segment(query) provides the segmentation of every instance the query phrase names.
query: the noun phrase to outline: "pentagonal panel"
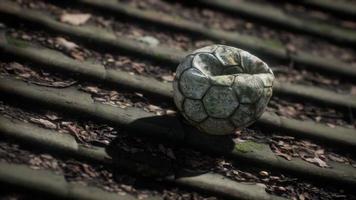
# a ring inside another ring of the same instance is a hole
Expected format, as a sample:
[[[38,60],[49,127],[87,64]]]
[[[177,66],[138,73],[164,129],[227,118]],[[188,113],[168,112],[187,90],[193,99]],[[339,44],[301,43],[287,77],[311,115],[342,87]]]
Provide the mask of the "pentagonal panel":
[[[235,126],[235,127],[239,128],[243,128],[254,122],[255,118],[255,112],[256,108],[255,104],[240,104],[239,108],[238,108],[232,116],[231,119]]]
[[[219,45],[209,45],[211,46],[206,46],[201,48],[194,51],[193,54],[198,53],[210,53],[214,52],[214,51],[217,47]]]
[[[243,74],[236,76],[235,81],[233,87],[236,92],[236,94],[239,99],[240,103],[253,103],[257,101],[261,96],[263,91],[264,86],[262,80],[259,78],[255,76]]]
[[[185,57],[178,66],[176,72],[176,77],[179,79],[181,75],[182,72],[187,69],[191,67],[192,67],[192,60],[194,56],[195,55],[189,55]]]
[[[271,87],[273,86],[274,76],[274,75],[269,73],[266,73],[262,74],[257,74],[253,76],[257,76],[262,80],[264,87]]]
[[[255,118],[259,118],[263,113],[268,104],[269,101],[272,95],[272,88],[264,88],[263,93],[261,97],[256,103],[256,109]]]
[[[209,116],[220,118],[225,118],[232,114],[237,107],[238,107],[239,103],[231,87],[212,86],[208,91],[204,97],[203,100],[204,105]]]
[[[235,129],[233,125],[227,120],[223,119],[219,119],[209,118],[208,119],[202,122],[199,126],[200,129],[205,132],[209,134],[216,135],[224,135],[233,133],[233,132]]]
[[[209,53],[198,53],[200,54],[196,54],[192,62],[194,67],[198,69],[208,76],[222,75],[221,74],[223,69],[221,64],[216,57]]]
[[[185,97],[187,97],[195,99],[201,99],[210,86],[209,79],[198,70],[194,68],[191,68],[183,72],[179,81],[180,90]]]
[[[240,49],[235,48],[223,45],[220,45],[215,51],[214,53],[215,55],[223,65],[241,65],[240,56]]]
[[[206,118],[208,117],[208,116],[205,111],[202,103],[200,100],[196,100],[188,99],[189,98],[185,99],[183,107],[184,109],[185,114],[192,120],[196,122],[200,122]]]
[[[174,100],[175,104],[180,111],[182,110],[182,106],[184,98],[184,97],[181,93],[178,86],[178,81],[176,80],[174,80],[173,85],[173,90]]]

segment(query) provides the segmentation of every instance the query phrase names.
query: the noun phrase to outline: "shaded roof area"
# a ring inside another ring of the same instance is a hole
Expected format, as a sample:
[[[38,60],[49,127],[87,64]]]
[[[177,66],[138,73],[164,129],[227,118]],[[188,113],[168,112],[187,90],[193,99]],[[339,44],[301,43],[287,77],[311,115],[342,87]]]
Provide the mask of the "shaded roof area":
[[[78,0],[72,1],[30,0],[11,0],[0,3],[0,175],[0,197],[15,199],[46,199],[50,198],[93,199],[262,199],[355,199],[356,171],[355,149],[356,145],[355,115],[356,105],[356,41],[355,0],[329,1],[307,0],[303,1],[227,0],[172,1],[160,0],[141,1],[137,0]],[[218,43],[233,46],[246,50],[263,59],[272,69],[276,77],[273,87],[273,95],[264,114],[256,123],[229,136],[209,136],[187,124],[174,105],[172,86],[177,65],[183,57],[198,48]]]

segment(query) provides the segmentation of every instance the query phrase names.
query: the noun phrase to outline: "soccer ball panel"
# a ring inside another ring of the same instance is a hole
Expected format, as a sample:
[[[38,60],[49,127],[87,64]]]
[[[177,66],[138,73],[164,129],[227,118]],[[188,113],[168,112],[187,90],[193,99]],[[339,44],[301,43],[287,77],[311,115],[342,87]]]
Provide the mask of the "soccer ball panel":
[[[208,118],[208,119],[202,122],[199,126],[201,130],[209,134],[216,135],[222,135],[231,134],[235,129],[233,125],[227,120],[223,119],[218,119]]]
[[[218,118],[225,118],[232,114],[237,107],[238,107],[239,103],[231,87],[212,86],[208,91],[204,97],[203,100],[204,105],[209,116],[215,117]]]
[[[232,116],[231,119],[235,126],[240,128],[247,127],[250,123],[254,122],[255,118],[255,104],[240,104],[239,108],[238,108]]]
[[[239,74],[244,73],[244,72],[241,66],[227,66],[229,67],[225,67],[222,72],[222,74],[227,75],[235,75]]]
[[[255,117],[256,119],[260,117],[263,113],[268,104],[269,101],[272,95],[272,88],[264,88],[264,90],[262,96],[256,104],[256,112]]]
[[[200,122],[209,116],[205,113],[203,105],[201,101],[199,100],[194,100],[186,98],[184,102],[183,109],[185,113],[189,118],[190,119],[196,122]]]
[[[193,54],[198,53],[211,53],[215,51],[215,49],[219,46],[217,45],[211,45],[209,46],[208,46],[198,49],[193,52]]]
[[[242,51],[241,54],[241,64],[243,68],[245,73],[252,74],[270,73],[270,69],[266,63],[265,63],[257,57],[253,55],[246,51]]]
[[[211,54],[209,53],[198,53],[200,54],[196,54],[194,58],[192,63],[194,67],[198,69],[202,72],[208,76],[212,76],[219,75],[221,74],[223,69],[221,64],[217,58]]]
[[[211,83],[212,85],[221,86],[230,86],[234,83],[235,77],[234,75],[224,75],[220,76],[215,76],[210,78]]]
[[[187,56],[183,59],[183,60],[178,66],[176,72],[176,78],[180,78],[181,75],[183,71],[193,66],[191,65],[192,61],[192,60],[194,56],[193,55],[189,55]]]
[[[240,49],[234,48],[228,46],[222,45],[220,45],[215,51],[214,53],[215,55],[223,65],[236,65],[240,66],[241,65],[240,54]]]
[[[235,80],[233,87],[236,92],[236,94],[240,101],[240,103],[253,103],[257,101],[261,96],[262,95],[264,86],[262,81],[260,78],[250,75],[245,74],[241,74],[236,77]]]
[[[174,90],[173,95],[175,104],[179,110],[182,110],[182,105],[184,100],[184,96],[181,93],[179,89],[178,82],[179,81],[175,80],[173,82],[173,92]]]
[[[273,74],[265,73],[266,74],[262,74],[252,75],[257,77],[260,78],[263,83],[264,87],[271,87],[273,86],[274,76]]]
[[[209,79],[198,70],[194,68],[191,68],[187,70],[181,75],[179,82],[180,89],[182,93],[185,97],[187,97],[195,99],[201,99],[210,86]]]
[[[250,71],[249,69],[251,65],[252,66],[254,62],[253,63],[254,57],[248,52],[245,51],[241,52],[241,64],[245,72],[246,73]]]
[[[265,98],[269,99],[268,100],[269,102],[269,100],[272,96],[273,92],[272,87],[267,87],[269,88],[264,88],[264,92]]]

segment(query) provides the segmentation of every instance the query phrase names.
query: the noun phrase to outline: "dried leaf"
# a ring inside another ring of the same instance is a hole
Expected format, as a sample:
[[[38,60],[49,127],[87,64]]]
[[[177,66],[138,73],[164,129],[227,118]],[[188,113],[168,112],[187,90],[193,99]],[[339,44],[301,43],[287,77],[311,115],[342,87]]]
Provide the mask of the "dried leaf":
[[[60,88],[64,88],[69,87],[75,84],[77,82],[75,81],[58,81],[50,82],[36,81],[30,80],[29,82],[37,85],[49,87]]]
[[[65,125],[73,136],[78,140],[82,142],[83,142],[83,141],[79,134],[80,130],[80,128],[79,128],[74,124],[69,123]]]
[[[167,152],[167,156],[172,159],[176,159],[176,158],[173,151],[171,150],[173,149],[168,148],[166,154]]]
[[[70,51],[78,47],[78,45],[74,43],[69,41],[62,37],[57,37],[56,39],[56,43],[67,50]]]
[[[73,25],[77,25],[76,26],[86,23],[89,20],[91,16],[90,14],[86,14],[82,13],[74,14],[65,13],[60,16],[60,21],[63,22]]]
[[[45,115],[48,119],[52,120],[56,120],[60,118],[55,114],[47,114]]]
[[[78,51],[73,51],[70,53],[71,57],[72,57],[76,60],[80,61],[84,61],[85,59],[82,52]]]
[[[273,135],[272,138],[279,139],[287,140],[291,140],[295,139],[295,138],[291,136],[279,135]]]
[[[356,87],[354,84],[351,88],[351,92],[350,90],[351,95],[356,95]]]
[[[285,158],[285,159],[290,161],[291,160],[291,156],[290,156],[287,154],[280,152],[276,152],[276,155],[281,157]]]
[[[96,174],[92,168],[90,168],[90,166],[86,164],[82,164],[83,171],[91,177],[96,177]]]
[[[342,23],[341,24],[345,27],[352,29],[355,29],[356,27],[356,22],[352,21],[342,21]]]
[[[140,74],[144,72],[144,65],[143,64],[133,63],[132,62],[132,67],[136,72]]]
[[[316,164],[321,167],[324,168],[325,168],[329,167],[326,162],[317,157],[313,157],[315,158],[307,158],[305,159],[306,161],[311,163]]]
[[[285,192],[286,190],[286,188],[282,186],[280,186],[276,188],[281,192]]]
[[[34,123],[39,124],[47,128],[51,129],[55,129],[57,128],[56,124],[55,124],[48,120],[43,119],[31,118],[30,117],[30,121]]]
[[[99,90],[99,88],[95,86],[85,86],[87,87],[83,87],[82,90],[83,90],[90,93],[94,94],[98,94]]]
[[[11,63],[5,67],[7,70],[11,70],[13,71],[19,76],[23,78],[28,78],[37,74],[32,70],[28,68],[27,68],[21,64],[16,62],[12,62],[14,63]]]
[[[137,40],[143,43],[148,45],[149,46],[154,47],[158,46],[160,42],[159,41],[157,38],[150,36],[145,36],[141,37],[138,37]]]
[[[164,112],[166,112],[166,115],[175,115],[176,113],[176,111],[168,109]]]
[[[157,106],[151,104],[147,106],[147,109],[152,112],[154,112],[158,110],[161,110],[161,108]]]
[[[63,88],[71,86],[75,84],[76,82],[77,81],[72,81],[68,82],[67,80],[67,82],[61,81],[54,81],[56,82],[52,82],[51,85],[51,86],[59,88]]]
[[[319,149],[315,151],[315,155],[319,155],[319,156],[324,154],[325,153],[324,149]]]
[[[268,176],[270,174],[266,171],[260,171],[259,174],[264,177]]]
[[[336,125],[330,123],[326,123],[326,125],[332,128],[336,128]]]
[[[160,77],[165,81],[172,82],[174,80],[174,76],[170,75],[164,75]]]
[[[343,163],[345,162],[345,159],[342,158],[335,154],[330,153],[329,155],[328,153],[328,158],[333,161]]]

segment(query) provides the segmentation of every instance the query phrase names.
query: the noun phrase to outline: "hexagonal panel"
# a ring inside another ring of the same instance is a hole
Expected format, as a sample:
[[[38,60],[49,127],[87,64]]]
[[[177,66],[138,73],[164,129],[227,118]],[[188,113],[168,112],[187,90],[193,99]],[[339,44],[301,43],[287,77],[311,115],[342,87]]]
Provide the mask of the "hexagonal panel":
[[[216,57],[209,53],[198,53],[200,54],[196,54],[192,62],[194,67],[198,69],[208,76],[222,75],[221,74],[223,69],[221,64],[217,58]]]
[[[245,72],[249,71],[249,68],[254,65],[254,63],[256,59],[256,57],[251,54],[250,53],[246,51],[242,51],[240,54],[241,60],[241,65],[243,68]]]
[[[266,73],[262,74],[257,74],[253,76],[257,76],[262,80],[264,87],[271,87],[273,86],[274,76],[274,75],[269,73]]]
[[[199,128],[204,132],[214,135],[223,135],[230,134],[234,132],[235,128],[228,120],[220,119],[208,118],[199,125]]]
[[[223,75],[238,75],[236,74],[244,73],[244,72],[241,66],[230,66],[225,68],[224,68],[222,72]]]
[[[273,93],[273,89],[270,87],[268,88],[264,88],[264,93],[266,98],[268,98],[268,100],[272,97]]]
[[[238,97],[240,102],[243,103],[253,103],[257,101],[261,96],[263,91],[264,86],[262,80],[258,77],[251,75],[242,74],[237,76],[236,75],[235,81],[233,87],[236,92],[237,97]]]
[[[183,107],[184,109],[185,114],[192,120],[196,122],[200,122],[206,118],[208,117],[208,116],[205,111],[202,102],[199,100],[193,100],[188,98],[186,99],[185,99]]]
[[[268,104],[269,101],[272,95],[272,88],[264,88],[262,96],[256,103],[256,109],[255,118],[259,118],[263,113]]]
[[[219,46],[217,45],[209,45],[211,46],[206,46],[201,48],[194,51],[193,54],[198,53],[210,53],[214,52],[217,47]]]
[[[198,122],[193,121],[185,114],[187,113],[181,112],[180,113],[188,123],[189,124],[195,127],[197,127],[199,125]]]
[[[187,97],[195,99],[201,99],[210,86],[209,79],[198,70],[194,68],[191,68],[183,72],[179,81],[180,90],[185,97]]]
[[[250,71],[256,74],[263,73],[269,73],[270,71],[270,69],[267,64],[255,56],[253,56],[255,60],[254,65],[249,67],[252,69]]]
[[[245,73],[250,74],[270,73],[270,70],[267,64],[257,57],[249,53],[250,52],[243,51],[241,54],[241,63]]]
[[[220,76],[216,76],[210,77],[210,80],[212,85],[221,86],[231,86],[234,82],[235,76],[233,75],[224,75]]]
[[[220,45],[215,51],[214,53],[215,55],[223,65],[241,65],[240,54],[241,49],[230,47],[231,46]]]
[[[243,128],[248,126],[249,125],[254,122],[255,116],[255,112],[256,108],[255,104],[240,104],[239,108],[238,108],[232,116],[231,119],[235,126],[235,127],[239,128]]]
[[[194,56],[195,55],[187,55],[181,62],[178,66],[176,70],[176,77],[179,78],[180,78],[182,72],[187,69],[191,67],[192,67],[192,60]]]
[[[184,97],[181,93],[179,89],[177,80],[176,79],[173,83],[173,90],[174,100],[175,104],[179,110],[182,110],[182,106],[184,98]]]
[[[220,118],[225,118],[232,114],[237,107],[238,107],[239,103],[231,87],[212,86],[207,92],[203,99],[203,102],[207,112],[209,116]]]

